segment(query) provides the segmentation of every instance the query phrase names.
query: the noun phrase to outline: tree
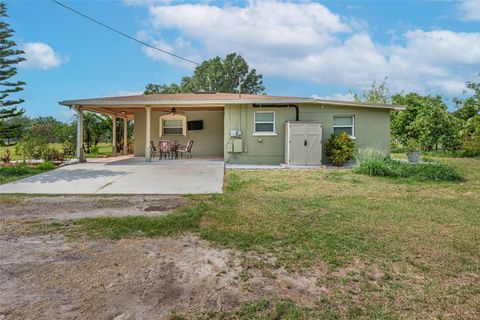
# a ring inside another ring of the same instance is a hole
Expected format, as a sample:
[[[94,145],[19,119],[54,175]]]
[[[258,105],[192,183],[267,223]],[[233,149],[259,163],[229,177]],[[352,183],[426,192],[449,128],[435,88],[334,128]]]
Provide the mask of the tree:
[[[467,120],[464,126],[464,140],[469,140],[473,138],[479,137],[480,139],[480,115],[476,115]]]
[[[454,102],[457,106],[457,110],[453,112],[453,115],[462,120],[467,122],[471,118],[477,115],[480,115],[480,83],[470,82],[466,82],[466,87],[473,91],[473,95],[465,99],[454,98]]]
[[[163,94],[172,93],[180,93],[182,88],[178,85],[173,83],[169,85],[146,84],[148,85],[145,88],[144,94],[165,93]]]
[[[97,146],[100,141],[104,138],[107,132],[111,132],[111,121],[108,117],[104,117],[92,112],[84,112],[84,135],[85,149],[86,153],[90,153],[90,148],[93,146]]]
[[[263,85],[262,75],[256,73],[256,69],[251,69],[243,57],[235,53],[230,53],[224,59],[217,57],[203,62],[195,68],[194,73],[191,77],[183,77],[179,85],[175,84],[166,85],[148,84],[145,89],[145,94],[158,93],[176,93],[185,92],[208,91],[231,93],[238,92],[239,84],[239,80],[241,83],[241,92],[248,94],[259,94],[264,93],[265,88]]]
[[[391,126],[392,133],[404,146],[411,139],[417,140],[424,150],[438,149],[439,145],[444,149],[455,149],[460,144],[459,135],[461,124],[456,118],[447,111],[447,107],[441,96],[422,96],[416,93],[410,93],[406,95],[397,94],[391,97],[394,104],[407,105],[406,110],[399,112],[392,121]]]
[[[32,135],[44,137],[48,143],[55,143],[60,142],[58,136],[62,129],[64,123],[58,120],[51,116],[47,116],[43,117],[42,116],[31,119],[31,133]]]
[[[6,140],[7,146],[13,141],[17,141],[25,134],[31,129],[31,119],[24,115],[19,116],[10,118],[0,121],[0,139]]]
[[[419,133],[419,141],[424,150],[438,150],[439,144],[444,149],[450,150],[455,149],[459,146],[461,139],[461,129],[462,125],[461,121],[447,112],[447,108],[443,101],[438,105],[436,98],[431,100],[420,111],[412,126],[416,128]]]
[[[377,104],[388,104],[391,99],[388,88],[387,83],[387,77],[385,77],[382,83],[377,86],[375,80],[371,86],[368,90],[364,90],[361,96],[357,94],[354,94],[354,100],[360,102],[372,103]]]
[[[23,109],[18,110],[17,105],[24,103],[24,99],[10,99],[10,94],[18,92],[22,90],[25,83],[21,81],[10,81],[9,79],[17,75],[17,68],[14,66],[26,59],[21,56],[24,52],[20,50],[15,49],[16,43],[9,39],[13,36],[14,30],[9,27],[9,24],[4,21],[4,18],[8,17],[5,3],[0,3],[0,77],[0,127],[2,132],[12,130],[12,124],[5,123],[5,119],[6,119],[18,116],[24,113]]]

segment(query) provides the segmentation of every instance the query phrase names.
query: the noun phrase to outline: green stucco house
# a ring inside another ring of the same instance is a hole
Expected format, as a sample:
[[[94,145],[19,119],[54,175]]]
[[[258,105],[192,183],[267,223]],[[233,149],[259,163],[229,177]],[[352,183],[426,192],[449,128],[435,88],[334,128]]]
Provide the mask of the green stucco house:
[[[78,130],[83,130],[83,111],[89,111],[111,116],[114,121],[121,118],[126,132],[128,121],[134,121],[134,157],[144,157],[150,162],[150,142],[157,146],[160,140],[175,140],[184,145],[190,140],[194,140],[193,157],[223,157],[226,163],[267,165],[289,164],[294,165],[317,165],[329,163],[325,153],[324,143],[333,134],[345,131],[354,139],[356,148],[373,147],[389,152],[390,144],[390,112],[405,109],[401,106],[293,97],[209,92],[175,94],[158,94],[85,99],[63,101],[59,104],[74,108],[78,113]],[[82,147],[77,149],[78,158],[83,161]],[[83,145],[82,135],[78,135],[78,146]],[[127,149],[126,138],[123,143],[125,153]],[[114,132],[112,141],[116,144],[116,136]]]

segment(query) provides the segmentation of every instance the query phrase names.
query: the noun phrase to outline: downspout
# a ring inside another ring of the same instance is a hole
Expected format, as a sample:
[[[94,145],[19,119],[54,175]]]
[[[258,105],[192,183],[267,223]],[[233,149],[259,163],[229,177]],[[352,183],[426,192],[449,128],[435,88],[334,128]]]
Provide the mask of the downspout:
[[[268,104],[264,105],[260,104],[253,104],[253,108],[295,108],[296,115],[295,116],[295,121],[299,121],[299,108],[297,105],[289,104],[282,105],[278,104],[271,104],[273,105]]]

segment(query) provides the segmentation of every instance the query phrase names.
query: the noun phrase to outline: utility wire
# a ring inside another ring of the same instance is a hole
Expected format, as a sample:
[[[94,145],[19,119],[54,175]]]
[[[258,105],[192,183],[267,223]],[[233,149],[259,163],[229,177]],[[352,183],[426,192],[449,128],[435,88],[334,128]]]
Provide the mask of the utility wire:
[[[51,0],[55,3],[93,22],[108,29],[129,39],[148,47],[179,59],[196,65],[200,64],[197,62],[170,52],[154,46],[147,43],[125,33],[107,25],[101,22],[66,5],[56,0]]]

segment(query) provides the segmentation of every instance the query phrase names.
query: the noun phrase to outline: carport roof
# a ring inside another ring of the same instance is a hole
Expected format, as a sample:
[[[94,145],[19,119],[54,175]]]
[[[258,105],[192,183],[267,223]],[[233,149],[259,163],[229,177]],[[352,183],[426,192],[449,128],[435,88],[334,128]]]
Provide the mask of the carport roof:
[[[128,108],[129,112],[133,108],[146,106],[157,107],[180,106],[199,107],[217,107],[226,105],[245,104],[260,104],[264,105],[285,104],[310,104],[331,105],[355,107],[368,108],[374,108],[394,110],[402,110],[406,107],[398,105],[377,104],[349,101],[342,101],[322,99],[297,97],[245,94],[209,92],[197,92],[193,93],[163,94],[134,95],[130,96],[106,97],[69,100],[59,101],[60,104],[66,106],[77,106],[82,107],[86,110],[93,110],[97,109],[101,112],[113,107],[120,108]]]

